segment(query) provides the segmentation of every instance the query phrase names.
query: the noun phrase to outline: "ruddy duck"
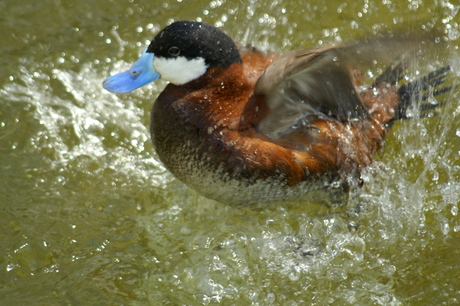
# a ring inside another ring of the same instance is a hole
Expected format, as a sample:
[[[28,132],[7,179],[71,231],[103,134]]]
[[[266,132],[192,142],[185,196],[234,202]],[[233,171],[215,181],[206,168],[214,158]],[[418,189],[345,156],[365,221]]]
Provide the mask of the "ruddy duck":
[[[176,177],[205,196],[225,203],[242,205],[296,199],[313,190],[327,188],[332,185],[346,187],[350,179],[358,178],[361,170],[372,162],[375,151],[380,147],[392,121],[405,117],[405,110],[411,102],[411,95],[442,83],[449,68],[445,67],[423,78],[399,87],[397,82],[407,65],[407,57],[401,56],[379,77],[366,87],[360,83],[365,76],[357,70],[361,64],[387,56],[400,55],[406,51],[416,51],[430,42],[417,39],[397,40],[385,39],[361,42],[350,45],[321,47],[289,52],[281,56],[267,55],[251,48],[241,48],[224,32],[206,23],[191,21],[178,21],[164,28],[151,42],[137,62],[127,71],[108,78],[103,83],[104,88],[115,93],[127,93],[159,78],[170,82],[155,101],[151,116],[151,133],[153,144],[162,162]]]

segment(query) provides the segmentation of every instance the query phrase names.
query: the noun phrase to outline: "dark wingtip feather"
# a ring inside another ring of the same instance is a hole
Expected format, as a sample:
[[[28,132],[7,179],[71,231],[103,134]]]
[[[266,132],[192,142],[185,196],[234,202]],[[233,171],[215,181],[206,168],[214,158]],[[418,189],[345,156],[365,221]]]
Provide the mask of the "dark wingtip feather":
[[[408,112],[409,107],[418,101],[422,102],[419,107],[422,117],[427,115],[425,111],[432,110],[444,104],[442,103],[438,103],[434,104],[430,103],[425,103],[430,97],[434,97],[450,91],[452,90],[452,86],[448,86],[440,88],[436,88],[445,82],[448,74],[451,70],[451,66],[446,65],[420,78],[405,84],[400,87],[398,91],[400,96],[400,101],[395,111],[395,116],[392,121],[411,118],[409,117]]]

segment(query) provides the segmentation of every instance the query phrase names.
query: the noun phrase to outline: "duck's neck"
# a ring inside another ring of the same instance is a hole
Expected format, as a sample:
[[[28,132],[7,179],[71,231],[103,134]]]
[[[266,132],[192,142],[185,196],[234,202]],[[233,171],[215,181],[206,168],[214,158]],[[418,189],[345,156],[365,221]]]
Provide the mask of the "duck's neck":
[[[234,64],[227,68],[210,68],[207,73],[196,80],[180,86],[171,84],[166,87],[157,100],[154,112],[172,112],[164,115],[170,115],[174,112],[179,120],[188,121],[185,124],[208,130],[213,129],[226,128],[234,130],[239,128],[240,119],[249,98],[253,90],[253,85],[246,78],[241,64]]]

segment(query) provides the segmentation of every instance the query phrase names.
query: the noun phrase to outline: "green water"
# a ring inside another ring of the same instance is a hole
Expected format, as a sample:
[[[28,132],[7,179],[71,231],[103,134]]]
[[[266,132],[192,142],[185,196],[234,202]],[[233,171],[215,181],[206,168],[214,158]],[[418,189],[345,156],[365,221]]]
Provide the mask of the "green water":
[[[198,18],[221,27],[234,38],[279,51],[326,43],[349,41],[369,33],[399,28],[437,25],[445,30],[452,43],[452,58],[437,57],[434,68],[451,59],[458,81],[460,5],[447,1],[348,1],[224,1],[116,1],[2,0],[0,4],[1,57],[0,94],[0,305],[9,305],[307,305],[455,305],[460,303],[460,91],[456,89],[442,98],[447,102],[436,117],[408,120],[395,124],[384,149],[378,153],[378,161],[364,174],[364,188],[352,195],[348,206],[334,211],[313,203],[285,203],[253,208],[233,208],[205,199],[176,180],[162,166],[153,152],[148,132],[148,117],[154,98],[165,85],[161,82],[130,94],[117,96],[104,91],[100,85],[105,77],[129,65],[158,30],[173,20]],[[349,213],[359,206],[360,212]]]

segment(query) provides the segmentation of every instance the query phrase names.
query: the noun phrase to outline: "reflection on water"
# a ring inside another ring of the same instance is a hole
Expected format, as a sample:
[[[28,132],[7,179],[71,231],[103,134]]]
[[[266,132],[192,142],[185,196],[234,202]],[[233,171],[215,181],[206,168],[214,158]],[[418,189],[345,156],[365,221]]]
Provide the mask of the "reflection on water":
[[[251,208],[228,207],[203,198],[171,177],[155,157],[148,132],[148,119],[153,98],[162,88],[152,85],[131,95],[116,96],[102,90],[100,83],[104,78],[134,59],[145,44],[169,19],[198,18],[220,25],[234,37],[268,48],[286,50],[312,44],[348,41],[370,31],[398,26],[402,21],[428,20],[443,27],[452,42],[453,83],[458,84],[460,67],[458,22],[459,6],[446,1],[433,4],[399,1],[342,3],[338,1],[304,3],[273,1],[269,3],[228,1],[195,1],[192,5],[186,0],[158,4],[87,2],[72,3],[65,1],[25,2],[20,8],[11,1],[0,3],[7,30],[1,60],[4,72],[0,82],[0,220],[0,294],[3,305],[15,305],[33,302],[39,304],[117,304],[255,304],[268,305],[339,304],[344,305],[455,304],[459,302],[460,222],[459,212],[460,198],[460,93],[458,88],[438,99],[446,102],[437,116],[407,120],[396,123],[377,161],[364,173],[364,188],[351,195],[348,206],[330,210],[314,203],[287,203]],[[429,70],[444,65],[447,58],[438,55]],[[54,18],[47,18],[49,8]]]

